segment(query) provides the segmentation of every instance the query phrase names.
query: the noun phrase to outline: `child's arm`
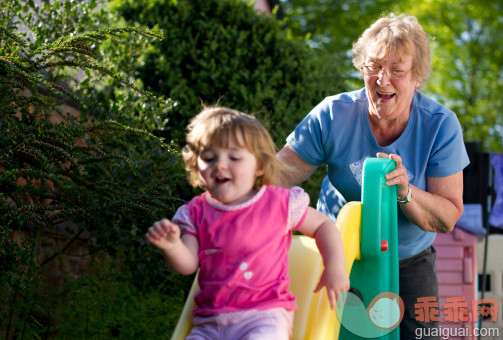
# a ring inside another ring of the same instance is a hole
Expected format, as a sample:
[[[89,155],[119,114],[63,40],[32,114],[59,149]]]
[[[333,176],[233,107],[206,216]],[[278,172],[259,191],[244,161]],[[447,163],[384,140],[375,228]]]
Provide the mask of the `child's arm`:
[[[195,272],[199,266],[198,257],[197,255],[199,247],[197,239],[192,235],[187,234],[181,235],[180,229],[178,225],[173,223],[167,219],[163,219],[156,222],[149,228],[147,233],[145,236],[148,241],[160,249],[163,253],[167,263],[175,271],[183,275],[189,275]]]
[[[316,287],[315,292],[319,291],[324,286],[326,286],[331,309],[335,310],[335,302],[340,292],[349,290],[349,279],[345,271],[345,264],[342,240],[338,229],[334,223],[324,214],[311,207],[308,207],[306,218],[298,230],[305,235],[315,238],[317,246],[322,256],[325,268]]]

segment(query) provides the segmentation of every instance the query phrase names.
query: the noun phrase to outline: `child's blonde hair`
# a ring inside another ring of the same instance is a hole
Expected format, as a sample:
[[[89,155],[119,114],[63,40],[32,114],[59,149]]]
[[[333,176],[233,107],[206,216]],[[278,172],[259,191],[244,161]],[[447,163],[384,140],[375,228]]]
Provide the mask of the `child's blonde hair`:
[[[190,184],[196,187],[203,187],[203,183],[200,178],[198,171],[198,163],[197,159],[200,153],[205,149],[213,147],[220,147],[224,148],[228,147],[228,143],[231,138],[238,147],[248,149],[256,158],[258,168],[263,169],[263,175],[257,178],[255,185],[255,190],[264,185],[276,184],[283,168],[282,164],[276,157],[276,147],[268,132],[262,124],[254,117],[250,115],[239,111],[224,107],[207,107],[192,119],[187,128],[187,145],[182,152]]]

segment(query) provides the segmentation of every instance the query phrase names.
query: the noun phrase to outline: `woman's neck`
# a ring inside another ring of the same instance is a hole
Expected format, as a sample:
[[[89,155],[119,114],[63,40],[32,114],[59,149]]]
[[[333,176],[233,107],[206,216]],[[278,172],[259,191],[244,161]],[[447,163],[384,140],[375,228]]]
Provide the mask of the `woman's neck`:
[[[400,117],[395,119],[389,120],[381,119],[373,115],[367,114],[372,132],[379,146],[384,147],[390,145],[398,139],[406,128],[408,121],[409,115],[404,118]]]

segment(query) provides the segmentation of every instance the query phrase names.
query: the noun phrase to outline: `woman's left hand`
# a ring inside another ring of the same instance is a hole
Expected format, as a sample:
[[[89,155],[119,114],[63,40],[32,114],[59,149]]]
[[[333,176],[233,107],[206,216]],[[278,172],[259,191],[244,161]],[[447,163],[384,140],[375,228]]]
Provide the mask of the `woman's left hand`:
[[[409,181],[406,168],[403,166],[402,159],[399,155],[395,154],[388,154],[380,152],[375,155],[379,158],[387,158],[391,159],[395,162],[396,166],[394,170],[390,172],[385,175],[386,180],[387,180],[385,184],[389,186],[394,185],[398,185],[397,190],[397,198],[401,200],[405,198],[408,193],[408,187]]]
[[[462,198],[463,188],[463,172],[459,171],[458,173],[444,177],[426,177],[426,190],[421,190],[416,187],[411,187],[413,191],[413,204],[400,204],[401,210],[408,219],[423,230],[429,232],[437,232],[446,233],[452,230],[463,213],[463,202]],[[385,175],[386,180],[385,185],[398,185],[397,190],[397,199],[401,201],[405,199],[409,192],[409,187],[407,171],[403,165],[401,156],[394,154],[388,154],[379,152],[376,156],[380,158],[388,158],[394,160],[397,167]]]

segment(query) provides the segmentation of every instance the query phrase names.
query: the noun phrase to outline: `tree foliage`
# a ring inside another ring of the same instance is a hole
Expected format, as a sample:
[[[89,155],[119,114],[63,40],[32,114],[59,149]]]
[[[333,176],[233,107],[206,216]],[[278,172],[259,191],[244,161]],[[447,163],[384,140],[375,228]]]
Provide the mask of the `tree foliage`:
[[[397,1],[385,0],[347,0],[337,1],[285,0],[280,2],[285,10],[287,24],[296,35],[303,37],[312,48],[323,50],[328,52],[338,74],[345,82],[346,88],[351,89],[363,87],[363,83],[351,62],[352,56],[350,52],[353,44],[364,30],[377,18],[384,12],[391,11],[398,3]]]
[[[426,91],[440,100],[457,113],[464,131],[465,140],[480,142],[485,150],[503,152],[502,138],[503,134],[503,96],[497,95],[503,91],[503,71],[501,67],[503,63],[503,2],[484,0],[479,2],[467,1],[424,1],[411,8],[410,13],[416,15],[432,39],[432,65],[433,73]]]

